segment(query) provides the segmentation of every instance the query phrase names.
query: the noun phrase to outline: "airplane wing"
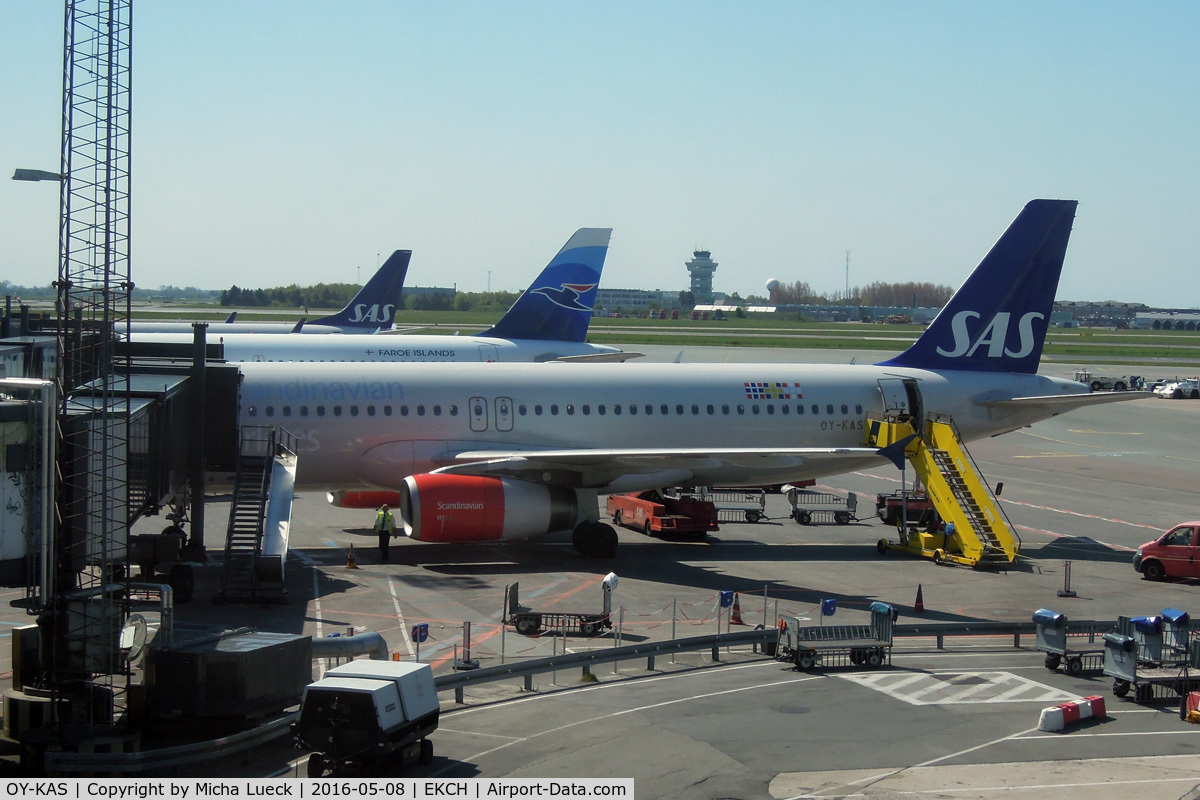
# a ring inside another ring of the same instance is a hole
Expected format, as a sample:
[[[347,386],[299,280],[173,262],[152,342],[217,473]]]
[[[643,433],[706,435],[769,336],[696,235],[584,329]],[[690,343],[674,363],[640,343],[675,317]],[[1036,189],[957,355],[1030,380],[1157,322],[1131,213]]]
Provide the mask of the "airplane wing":
[[[507,477],[538,483],[613,492],[636,490],[683,483],[734,468],[756,472],[795,471],[822,463],[846,462],[849,470],[853,460],[871,459],[883,454],[880,449],[872,447],[849,447],[845,448],[703,448],[681,449],[573,449],[526,451],[465,451],[450,456],[452,463],[433,472],[443,474]]]

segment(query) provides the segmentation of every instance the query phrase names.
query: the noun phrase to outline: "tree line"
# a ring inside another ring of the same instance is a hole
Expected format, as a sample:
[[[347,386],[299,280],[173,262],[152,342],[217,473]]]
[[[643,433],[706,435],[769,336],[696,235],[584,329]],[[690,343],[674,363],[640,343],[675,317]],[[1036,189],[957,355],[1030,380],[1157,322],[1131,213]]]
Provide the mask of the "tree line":
[[[332,283],[303,287],[293,285],[282,287],[250,289],[234,285],[220,292],[219,302],[222,307],[333,308],[341,308],[347,305],[360,288],[356,283]],[[408,310],[453,310],[458,311],[481,310],[507,310],[519,296],[518,292],[498,291],[494,292],[468,292],[401,295],[404,307]]]
[[[952,287],[924,282],[891,283],[877,282],[851,289],[848,297],[843,293],[829,295],[815,292],[807,282],[799,281],[789,284],[781,282],[771,293],[770,302],[780,305],[834,305],[900,307],[943,307],[955,291]]]

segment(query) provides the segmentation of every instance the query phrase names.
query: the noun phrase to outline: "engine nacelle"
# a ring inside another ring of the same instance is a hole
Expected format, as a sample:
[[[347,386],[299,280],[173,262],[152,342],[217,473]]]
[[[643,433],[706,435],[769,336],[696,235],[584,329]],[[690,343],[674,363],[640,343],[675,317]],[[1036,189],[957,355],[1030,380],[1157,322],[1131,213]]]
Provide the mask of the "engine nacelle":
[[[555,531],[573,530],[578,520],[579,506],[574,490],[505,478],[432,474],[427,473],[407,477],[400,491],[399,509],[405,535],[421,541],[442,542],[487,541],[522,538]]]
[[[385,503],[394,508],[399,507],[400,493],[394,490],[334,490],[326,493],[328,502],[335,507],[359,509],[377,509]]]

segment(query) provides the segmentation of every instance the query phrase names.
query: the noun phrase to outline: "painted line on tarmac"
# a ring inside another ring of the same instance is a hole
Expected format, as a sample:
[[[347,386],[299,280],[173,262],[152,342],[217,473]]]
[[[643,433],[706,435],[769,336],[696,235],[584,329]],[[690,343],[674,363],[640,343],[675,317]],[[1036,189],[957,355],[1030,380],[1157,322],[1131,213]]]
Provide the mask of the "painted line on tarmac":
[[[1070,739],[1089,738],[1135,737],[1158,736],[1172,736],[1189,735],[1196,736],[1200,735],[1200,730],[1191,726],[1175,730],[1157,731],[1131,731],[1125,732],[1091,733],[1076,731],[1070,732]],[[1035,735],[1017,737],[1014,741],[1037,741],[1047,739],[1053,739],[1064,736],[1061,732],[1057,733],[1035,732]],[[1150,709],[1149,713],[1160,714],[1164,712]],[[1120,713],[1132,713],[1130,712],[1108,712],[1110,716]]]
[[[395,576],[389,576],[388,581],[388,587],[391,597],[395,615],[399,625],[399,630],[409,656],[414,656],[414,650],[411,636],[406,635],[406,625],[396,590],[395,581]]]
[[[1039,783],[1035,784],[1011,784],[983,787],[975,786],[950,788],[942,787],[918,790],[906,790],[886,789],[886,797],[896,797],[932,795],[947,796],[964,793],[971,796],[983,796],[987,793],[1008,794],[1019,792],[1046,792],[1051,790],[1080,789],[1095,787],[1130,786],[1182,783],[1194,785],[1198,782],[1194,776],[1183,776],[1133,780],[1101,780],[1085,782],[1078,781],[1058,784]],[[824,789],[817,793],[797,795],[788,800],[806,800],[831,797],[842,798],[852,798],[867,797],[862,791],[847,794],[829,795],[823,793],[834,789]],[[1105,759],[1087,759],[1101,761]]]
[[[1158,531],[1164,530],[1155,526],[1092,514],[1013,500],[1006,498],[1001,498],[1002,502],[1007,504],[1078,517],[1096,521]]]
[[[428,776],[436,778],[463,763],[477,763],[482,758],[511,746],[547,736],[551,736],[579,726],[684,703],[760,689],[767,689],[819,679],[823,676],[814,675],[775,681],[674,699],[592,716],[586,719],[578,719],[566,724],[526,736],[518,737],[450,764]],[[639,680],[632,684],[624,681],[583,688],[526,698],[499,704],[502,707],[509,707],[516,704],[556,699],[566,694],[576,696],[581,693],[618,688],[630,689],[661,681],[688,678],[709,673],[705,670],[700,672],[693,672]],[[477,711],[491,710],[499,706],[480,706],[451,713],[454,718]],[[724,669],[735,670],[778,665],[775,661],[728,667]],[[442,725],[439,729],[449,732],[468,733]]]
[[[320,573],[318,569],[311,570],[313,589],[313,595],[315,630],[314,638],[323,638],[323,625],[319,586],[318,582]],[[318,659],[318,680],[322,678],[324,674],[324,659]]]
[[[861,784],[870,785],[913,769],[934,766],[948,760],[956,758],[1006,742],[1036,730],[1032,728],[1002,737],[927,761],[898,769],[886,771],[869,777],[847,783],[840,786],[823,789],[819,795],[807,793],[790,797],[786,800],[803,800],[807,798],[824,796],[826,792],[848,789]],[[837,795],[840,796],[861,796],[861,791],[852,795]]]

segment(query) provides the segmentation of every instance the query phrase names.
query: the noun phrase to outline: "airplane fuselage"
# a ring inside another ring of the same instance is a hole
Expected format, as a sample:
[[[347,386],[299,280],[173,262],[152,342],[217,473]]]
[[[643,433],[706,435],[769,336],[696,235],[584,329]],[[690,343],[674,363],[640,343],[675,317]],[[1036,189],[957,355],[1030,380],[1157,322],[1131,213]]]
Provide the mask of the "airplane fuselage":
[[[217,336],[230,334],[247,335],[290,335],[297,323],[245,322],[208,322],[207,334],[211,342],[215,341]],[[193,333],[193,322],[171,321],[131,321],[129,325],[131,334],[135,340],[144,336],[159,335],[181,337],[186,336],[189,342]],[[361,333],[363,329],[324,324],[313,323],[302,326],[298,333],[309,334],[342,334]]]
[[[510,340],[490,337],[410,334],[387,335],[347,333],[335,336],[303,337],[284,334],[250,334],[208,335],[207,342],[221,344],[223,359],[233,362],[367,362],[371,363],[418,362],[535,362],[567,357],[612,355],[622,353],[618,348],[586,343],[549,340]],[[191,335],[169,334],[134,334],[133,342],[184,344],[192,342]]]
[[[863,447],[867,417],[896,412],[895,399],[904,397],[904,380],[916,391],[907,400],[921,404],[912,413],[950,416],[965,440],[1006,432],[1053,415],[1042,408],[1001,409],[976,402],[1009,398],[1087,393],[1080,383],[1055,378],[997,372],[944,372],[874,365],[506,364],[477,365],[468,370],[449,364],[378,365],[366,371],[361,364],[292,365],[244,363],[239,413],[241,425],[279,425],[297,436],[299,456],[297,485],[307,488],[344,488],[363,485],[397,488],[405,477],[455,463],[454,455],[466,451],[576,449],[594,450],[711,448]],[[750,460],[741,465],[722,460],[677,474],[644,477],[645,488],[671,483],[701,485],[766,483],[832,474],[828,464],[806,464],[802,457]],[[870,455],[838,461],[837,473],[882,461]],[[618,487],[624,491],[638,488],[639,478]]]

